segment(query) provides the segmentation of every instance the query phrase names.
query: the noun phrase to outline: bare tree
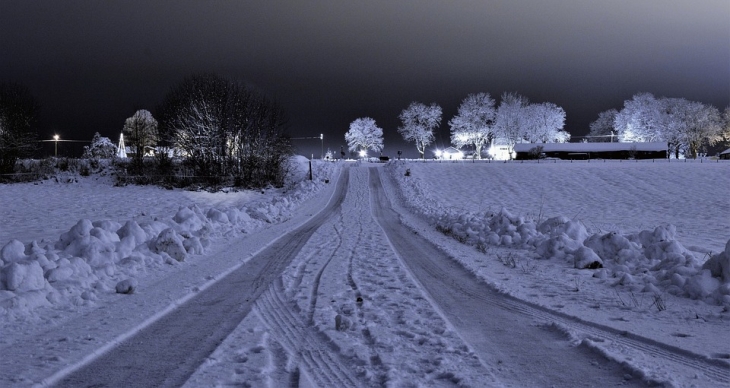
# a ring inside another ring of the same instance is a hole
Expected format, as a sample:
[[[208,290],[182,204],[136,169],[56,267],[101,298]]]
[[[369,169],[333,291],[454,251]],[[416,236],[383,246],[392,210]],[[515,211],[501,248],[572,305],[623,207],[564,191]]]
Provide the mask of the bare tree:
[[[713,145],[722,140],[722,116],[717,108],[699,102],[689,101],[683,98],[656,98],[648,93],[641,93],[624,102],[624,108],[616,114],[614,122],[615,127],[619,132],[620,140],[625,142],[640,141],[666,141],[670,149],[678,158],[681,151],[685,151],[687,155],[696,158],[699,151],[704,145]]]
[[[722,140],[724,144],[730,145],[730,106],[727,106],[723,112],[723,122],[722,133],[721,133],[723,140]]]
[[[490,143],[494,136],[493,129],[495,114],[495,110],[494,106],[495,102],[488,93],[479,93],[475,94],[469,94],[462,102],[458,109],[457,115],[452,118],[449,122],[451,129],[451,141],[455,146],[460,147],[473,145],[475,148],[475,157],[481,159],[482,146]]]
[[[349,131],[345,135],[345,139],[348,145],[349,151],[366,151],[369,149],[379,153],[383,148],[383,132],[381,128],[377,126],[374,119],[367,117],[355,119],[350,125]]]
[[[722,139],[722,122],[721,115],[718,109],[713,106],[704,104],[699,102],[688,101],[684,100],[678,108],[679,117],[674,116],[672,122],[678,122],[678,130],[680,134],[680,138],[692,158],[697,158],[699,151],[703,145],[707,145],[712,146]]]
[[[191,166],[201,180],[216,184],[225,179],[231,178],[235,186],[264,186],[268,184],[279,186],[283,183],[285,163],[292,151],[290,142],[284,135],[286,120],[284,112],[278,104],[253,91],[243,83],[211,74],[198,74],[186,78],[169,92],[159,109],[161,121],[160,128],[164,142],[175,147],[184,154],[186,163]]]
[[[126,119],[123,129],[127,141],[131,144],[135,151],[134,160],[140,163],[145,154],[146,148],[156,146],[158,139],[158,124],[149,111],[145,110],[138,110],[133,116]]]
[[[570,139],[570,134],[563,130],[565,119],[565,111],[560,107],[552,103],[546,102],[547,103],[531,104],[525,107],[524,111],[526,124],[523,126],[524,134],[523,139],[531,143],[565,142]]]
[[[442,108],[433,102],[430,106],[416,102],[412,102],[409,107],[403,110],[399,116],[403,124],[398,130],[406,141],[414,141],[417,149],[423,160],[426,147],[433,142],[434,138],[433,130],[441,124]]]
[[[600,113],[598,118],[590,124],[590,129],[588,141],[593,142],[613,142],[616,134],[614,127],[615,116],[619,112],[615,109],[610,109]]]
[[[527,123],[527,117],[525,110],[529,103],[527,98],[516,93],[506,92],[501,96],[501,102],[496,112],[495,121],[495,131],[498,137],[507,144],[510,155],[514,154],[514,145],[523,138],[524,128]]]
[[[13,172],[17,158],[30,157],[36,149],[37,134],[35,126],[39,109],[39,104],[26,87],[20,84],[12,83],[0,83],[0,174],[9,174]]]

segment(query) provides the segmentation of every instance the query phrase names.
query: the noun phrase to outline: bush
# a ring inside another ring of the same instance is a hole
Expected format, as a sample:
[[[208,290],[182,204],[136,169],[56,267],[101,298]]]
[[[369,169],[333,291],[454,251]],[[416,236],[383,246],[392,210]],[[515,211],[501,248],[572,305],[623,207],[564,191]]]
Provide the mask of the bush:
[[[541,159],[545,157],[545,154],[543,153],[544,147],[542,146],[538,146],[531,148],[528,153],[530,158],[531,159]]]

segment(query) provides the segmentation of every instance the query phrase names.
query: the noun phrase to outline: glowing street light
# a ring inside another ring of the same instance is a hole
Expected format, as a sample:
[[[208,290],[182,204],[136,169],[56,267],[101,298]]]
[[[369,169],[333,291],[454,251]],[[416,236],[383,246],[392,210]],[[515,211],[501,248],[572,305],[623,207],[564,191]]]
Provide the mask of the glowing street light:
[[[57,148],[58,140],[60,139],[59,135],[56,134],[55,133],[53,137],[55,145],[54,150],[54,157],[57,157]]]
[[[323,134],[320,134],[321,144],[321,159],[325,158],[324,157],[323,146]]]
[[[442,154],[443,154],[442,150],[438,149],[435,151],[435,155],[437,158],[441,158]]]
[[[367,155],[367,151],[365,150],[361,150],[359,153],[360,157],[365,158]]]

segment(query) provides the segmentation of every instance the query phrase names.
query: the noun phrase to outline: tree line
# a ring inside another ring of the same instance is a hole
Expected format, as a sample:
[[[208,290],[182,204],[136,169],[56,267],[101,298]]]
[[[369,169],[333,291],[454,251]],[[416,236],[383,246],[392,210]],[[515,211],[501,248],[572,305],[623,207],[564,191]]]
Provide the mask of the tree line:
[[[562,108],[552,103],[530,103],[527,98],[516,93],[507,92],[502,95],[499,106],[495,106],[495,100],[487,93],[469,94],[461,103],[455,116],[449,120],[451,143],[457,147],[471,146],[475,149],[474,157],[481,160],[483,148],[495,141],[508,147],[509,152],[513,152],[514,145],[519,142],[539,143],[556,142],[567,142],[570,138],[570,134],[563,130],[566,115]],[[434,131],[442,122],[442,108],[435,103],[428,105],[418,102],[413,102],[398,115],[402,123],[397,130],[407,142],[414,142],[421,158],[425,158],[425,148],[435,140]],[[367,117],[357,119],[351,123],[349,131],[344,135],[350,151],[367,150],[379,151],[383,149],[382,129],[377,126],[372,118]]]
[[[730,106],[721,113],[715,106],[680,98],[657,98],[649,93],[640,93],[625,101],[622,110],[611,109],[600,113],[598,119],[591,123],[587,141],[596,142],[666,142],[670,152],[678,158],[682,154],[695,158],[701,150],[719,143],[730,143]],[[450,127],[451,143],[458,148],[466,146],[473,147],[475,151],[474,158],[481,158],[483,148],[494,142],[507,147],[511,155],[516,143],[535,143],[568,142],[572,136],[563,130],[566,114],[562,108],[550,102],[530,103],[527,98],[516,93],[502,93],[498,107],[488,93],[469,94],[461,103],[456,114],[448,123]],[[442,109],[435,103],[428,105],[418,102],[413,102],[398,115],[403,124],[397,128],[404,140],[414,143],[421,158],[425,157],[425,148],[434,141],[434,130],[441,125]],[[364,117],[352,122],[345,138],[351,151],[383,150],[382,131],[372,118]]]
[[[139,110],[123,122],[123,135],[132,152],[130,161],[118,161],[118,174],[139,183],[164,181],[177,185],[228,185],[248,187],[281,186],[288,168],[287,161],[293,150],[285,131],[287,123],[285,112],[279,104],[241,82],[210,74],[198,74],[187,77],[170,89],[157,109],[157,119],[147,110]],[[0,84],[0,174],[13,172],[18,159],[31,157],[37,149],[37,136],[35,124],[39,105],[26,88],[15,84]],[[101,137],[97,132],[90,146],[85,147],[84,157],[107,158],[115,156],[117,147],[107,138]]]
[[[694,159],[702,149],[723,142],[730,143],[730,106],[722,113],[714,106],[681,98],[658,98],[650,93],[639,93],[624,102],[622,110],[611,109],[600,113],[598,119],[590,124],[589,141],[613,141],[614,137],[620,142],[653,142],[658,141],[667,142],[670,151],[678,159],[681,153]]]

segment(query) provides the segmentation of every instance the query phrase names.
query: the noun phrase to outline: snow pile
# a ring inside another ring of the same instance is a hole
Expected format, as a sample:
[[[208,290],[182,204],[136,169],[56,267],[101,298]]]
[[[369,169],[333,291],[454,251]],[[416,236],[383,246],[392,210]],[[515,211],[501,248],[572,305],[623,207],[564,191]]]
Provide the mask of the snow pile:
[[[196,205],[182,206],[172,217],[157,217],[148,221],[80,220],[54,242],[33,242],[25,244],[15,238],[0,248],[0,316],[23,316],[38,307],[56,305],[85,305],[98,299],[97,293],[133,293],[138,283],[136,278],[143,276],[150,269],[176,265],[191,256],[203,254],[218,240],[242,235],[260,228],[269,223],[278,223],[288,219],[299,204],[316,194],[325,184],[323,180],[317,181],[301,180],[289,183],[289,187],[282,195],[272,195],[260,200],[237,207],[212,207],[204,209]],[[324,163],[318,166],[320,176],[334,176],[339,166],[333,163]]]
[[[411,209],[426,216],[437,229],[461,242],[485,250],[488,245],[530,249],[534,251],[537,259],[555,259],[568,261],[574,268],[587,269],[598,269],[593,277],[617,279],[614,284],[627,287],[636,292],[650,292],[656,294],[667,292],[674,295],[703,300],[709,303],[730,305],[730,240],[723,252],[713,256],[704,264],[698,259],[676,239],[676,228],[672,225],[659,226],[654,229],[625,234],[615,231],[607,233],[589,233],[583,223],[561,216],[552,217],[544,221],[528,219],[514,215],[504,208],[497,212],[468,212],[443,207],[429,192],[428,186],[422,179],[411,174],[407,162],[390,162],[386,168],[400,185],[400,191]]]

